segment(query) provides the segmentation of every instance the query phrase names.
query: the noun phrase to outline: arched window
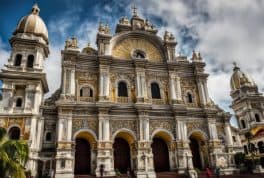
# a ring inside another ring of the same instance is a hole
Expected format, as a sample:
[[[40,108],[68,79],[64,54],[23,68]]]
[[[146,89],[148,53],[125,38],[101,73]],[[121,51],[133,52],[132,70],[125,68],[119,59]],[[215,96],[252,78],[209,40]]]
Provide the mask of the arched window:
[[[118,97],[128,97],[128,95],[127,86],[125,82],[122,81],[118,83]]]
[[[261,142],[258,142],[259,153],[264,153],[264,145],[263,141],[259,141]]]
[[[33,55],[29,55],[27,59],[27,67],[29,68],[33,68],[34,60],[34,56]]]
[[[187,95],[187,102],[189,103],[193,103],[193,99],[192,94],[188,92]]]
[[[161,99],[160,90],[159,85],[156,83],[151,83],[151,90],[152,98],[155,99]]]
[[[22,55],[21,54],[17,54],[15,58],[14,66],[15,65],[16,66],[20,66],[22,61]]]
[[[260,118],[259,114],[255,114],[255,118],[256,122],[260,122]]]
[[[248,150],[246,145],[243,146],[244,150],[244,153],[247,154],[248,154]]]
[[[89,87],[82,87],[80,90],[80,97],[93,97],[93,90]]]
[[[232,136],[233,142],[236,142],[236,137],[234,136]]]
[[[16,107],[22,107],[22,98],[17,98],[16,103]]]
[[[45,140],[47,141],[51,141],[52,140],[52,136],[51,132],[47,132],[46,135]]]
[[[83,97],[83,89],[80,89],[80,97]]]
[[[241,120],[241,123],[242,129],[246,128],[246,125],[244,120]]]
[[[8,134],[10,139],[17,140],[19,140],[20,136],[20,129],[19,128],[15,126],[15,127],[10,128]]]

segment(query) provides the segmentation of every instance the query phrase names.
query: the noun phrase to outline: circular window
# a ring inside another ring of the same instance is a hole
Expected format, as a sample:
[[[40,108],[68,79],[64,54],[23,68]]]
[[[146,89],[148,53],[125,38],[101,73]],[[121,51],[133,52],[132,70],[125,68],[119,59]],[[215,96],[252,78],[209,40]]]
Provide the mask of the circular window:
[[[132,57],[138,59],[146,59],[146,55],[144,51],[140,50],[136,49],[138,50],[134,50],[132,56]]]

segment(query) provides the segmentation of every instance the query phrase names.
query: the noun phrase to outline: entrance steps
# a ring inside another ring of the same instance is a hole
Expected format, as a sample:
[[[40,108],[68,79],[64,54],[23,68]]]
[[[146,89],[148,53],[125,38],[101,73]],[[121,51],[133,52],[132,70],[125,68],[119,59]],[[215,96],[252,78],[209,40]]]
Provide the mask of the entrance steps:
[[[234,174],[230,175],[220,175],[220,178],[264,178],[264,175],[258,174]],[[207,178],[206,173],[200,173],[202,174],[198,174],[198,178]],[[213,175],[209,178],[217,178],[216,175]]]
[[[185,175],[176,173],[177,172],[157,172],[156,174],[157,178],[187,178]]]
[[[258,174],[236,174],[232,175],[221,175],[220,178],[264,178],[264,175]],[[189,178],[181,173],[180,175],[174,172],[159,172],[155,174],[157,174],[157,178]],[[75,175],[74,178],[96,178],[95,176],[91,175]],[[204,173],[200,173],[198,176],[198,178],[207,178],[206,174]],[[107,177],[110,178],[125,178],[129,177],[126,175],[120,175],[122,176],[114,177]],[[216,176],[214,175],[209,178],[216,178]]]

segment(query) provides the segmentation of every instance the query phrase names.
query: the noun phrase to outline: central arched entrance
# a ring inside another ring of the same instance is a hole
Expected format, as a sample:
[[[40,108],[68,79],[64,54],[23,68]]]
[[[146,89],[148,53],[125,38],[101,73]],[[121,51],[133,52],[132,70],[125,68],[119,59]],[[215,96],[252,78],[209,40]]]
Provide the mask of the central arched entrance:
[[[154,158],[154,167],[156,172],[161,172],[170,171],[169,156],[168,148],[166,142],[161,138],[159,138],[155,137],[154,139],[153,137],[152,150]]]
[[[78,138],[76,139],[75,154],[75,163],[74,174],[77,175],[87,175],[91,173],[91,149],[90,144],[86,139],[82,138]]]
[[[130,147],[127,141],[124,139],[120,137],[116,137],[114,141],[114,166],[115,170],[117,170],[121,173],[127,173],[128,170],[131,170],[131,164],[130,151]]]

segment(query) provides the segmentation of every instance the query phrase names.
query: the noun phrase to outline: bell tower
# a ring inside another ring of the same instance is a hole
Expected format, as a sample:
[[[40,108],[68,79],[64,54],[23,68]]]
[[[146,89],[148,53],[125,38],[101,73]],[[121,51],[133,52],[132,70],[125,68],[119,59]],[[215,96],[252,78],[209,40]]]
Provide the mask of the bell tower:
[[[264,98],[262,94],[258,91],[258,87],[250,76],[241,71],[239,67],[234,63],[233,73],[231,79],[230,83],[231,87],[231,92],[230,94],[233,100],[231,106],[234,111],[236,116],[238,120],[238,125],[240,129],[241,139],[243,145],[247,145],[247,140],[245,137],[246,132],[250,132],[254,135],[259,128],[263,128],[264,118],[263,120],[264,112]]]
[[[37,173],[37,166],[38,154],[41,149],[41,142],[44,125],[44,121],[40,114],[40,106],[42,106],[44,94],[49,91],[45,73],[44,70],[44,60],[49,56],[48,37],[48,32],[45,24],[39,15],[40,9],[36,3],[29,14],[21,19],[18,24],[9,41],[11,46],[11,52],[10,57],[0,73],[0,78],[2,81],[2,100],[0,103],[0,127],[5,127],[8,133],[11,128],[15,127],[19,129],[19,135],[18,139],[22,139],[27,140],[30,148],[30,152],[28,166],[35,177]]]

